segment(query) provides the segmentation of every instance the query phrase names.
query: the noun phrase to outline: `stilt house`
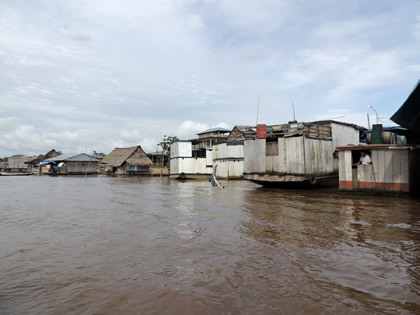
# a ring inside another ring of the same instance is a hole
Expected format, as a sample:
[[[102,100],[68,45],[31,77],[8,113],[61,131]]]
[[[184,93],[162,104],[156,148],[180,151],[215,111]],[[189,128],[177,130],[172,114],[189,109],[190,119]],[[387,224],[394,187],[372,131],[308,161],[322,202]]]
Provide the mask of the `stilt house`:
[[[123,148],[116,148],[101,161],[104,166],[105,172],[110,174],[121,175],[131,175],[148,174],[150,166],[152,165],[152,161],[143,150],[139,144],[138,146]]]

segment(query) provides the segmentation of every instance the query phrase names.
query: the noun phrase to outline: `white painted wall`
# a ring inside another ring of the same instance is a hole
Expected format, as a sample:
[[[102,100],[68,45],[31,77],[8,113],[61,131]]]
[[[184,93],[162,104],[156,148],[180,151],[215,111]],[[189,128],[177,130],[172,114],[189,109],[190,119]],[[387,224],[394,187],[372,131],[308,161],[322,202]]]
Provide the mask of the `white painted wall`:
[[[217,165],[216,176],[222,178],[229,178],[235,177],[237,178],[242,177],[243,173],[244,163],[243,159],[244,157],[244,145],[237,144],[231,145],[224,143],[213,146],[212,157],[213,155],[213,166]]]
[[[239,160],[217,160],[215,161],[214,162],[214,167],[218,166],[217,167],[216,172],[216,176],[219,178],[237,178],[242,177],[243,173],[244,162],[243,160],[237,161]]]
[[[192,157],[192,143],[190,142],[176,142],[171,145],[170,158],[179,157]]]
[[[213,160],[229,158],[243,158],[244,156],[244,145],[229,145],[225,143],[221,143],[223,144],[218,144],[213,146]]]
[[[208,168],[206,162],[206,158],[183,158],[175,158],[171,159],[171,163],[170,174],[174,175],[183,173],[188,174],[211,174],[212,168]]]

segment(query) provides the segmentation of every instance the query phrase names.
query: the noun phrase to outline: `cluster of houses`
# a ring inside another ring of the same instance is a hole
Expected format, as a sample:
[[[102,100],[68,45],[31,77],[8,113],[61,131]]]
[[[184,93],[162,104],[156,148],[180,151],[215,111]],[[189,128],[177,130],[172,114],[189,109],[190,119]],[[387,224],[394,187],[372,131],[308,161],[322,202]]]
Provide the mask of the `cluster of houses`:
[[[170,164],[170,176],[181,179],[209,178],[212,174],[218,178],[233,179],[246,179],[265,186],[336,185],[342,191],[357,191],[405,193],[420,193],[420,83],[420,81],[406,101],[391,119],[401,126],[385,128],[379,123],[369,130],[360,126],[331,120],[310,122],[301,122],[293,121],[279,125],[236,126],[231,130],[216,128],[199,133],[197,139],[173,143],[171,147]],[[358,163],[365,154],[369,156],[370,163]]]
[[[420,193],[420,82],[406,101],[391,119],[401,126],[384,128],[379,124],[373,125],[372,129],[332,120],[305,122],[291,121],[287,123],[272,125],[260,124],[256,126],[238,125],[231,130],[223,128],[214,128],[198,133],[196,139],[180,140],[171,144],[170,155],[158,153],[146,154],[140,146],[124,148],[115,148],[109,155],[97,154],[89,155],[84,153],[73,155],[64,155],[54,150],[49,151],[44,155],[33,157],[11,157],[6,164],[0,164],[1,175],[13,173],[88,175],[98,173],[117,175],[168,175],[173,178],[186,180],[191,179],[208,179],[212,176],[223,179],[246,179],[265,186],[318,185],[337,185],[341,191],[365,191],[407,193]],[[368,163],[359,163],[362,157],[369,155]]]

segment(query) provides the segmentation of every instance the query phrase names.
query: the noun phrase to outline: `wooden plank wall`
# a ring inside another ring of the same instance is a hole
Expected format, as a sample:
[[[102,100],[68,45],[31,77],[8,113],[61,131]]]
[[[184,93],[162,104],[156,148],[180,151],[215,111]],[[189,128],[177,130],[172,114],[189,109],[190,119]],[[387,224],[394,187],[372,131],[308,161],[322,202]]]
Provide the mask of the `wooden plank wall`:
[[[244,173],[265,173],[266,144],[265,139],[256,139],[254,140],[246,140],[244,143]]]
[[[327,140],[304,138],[305,152],[305,173],[310,174],[319,175],[331,173],[333,172],[333,143],[331,140]]]
[[[278,172],[279,168],[279,143],[280,142],[277,141],[273,142],[267,142],[266,145],[266,164],[265,168],[268,173]]]
[[[339,154],[339,186],[340,190],[352,190],[353,188],[353,181],[352,164],[353,164],[351,151],[340,151]]]
[[[292,174],[305,174],[304,146],[304,136],[294,137],[285,138],[286,156],[286,172]],[[278,168],[284,168],[282,166]]]
[[[410,192],[409,165],[409,156],[411,151],[398,149],[371,150],[372,165],[357,165],[357,181],[353,184],[352,168],[351,151],[339,151],[339,181],[341,190],[376,190],[381,191]]]
[[[331,126],[332,132],[333,148],[334,152],[336,148],[340,146],[346,146],[350,144],[357,145],[360,141],[359,130],[353,127],[339,124],[332,123]]]

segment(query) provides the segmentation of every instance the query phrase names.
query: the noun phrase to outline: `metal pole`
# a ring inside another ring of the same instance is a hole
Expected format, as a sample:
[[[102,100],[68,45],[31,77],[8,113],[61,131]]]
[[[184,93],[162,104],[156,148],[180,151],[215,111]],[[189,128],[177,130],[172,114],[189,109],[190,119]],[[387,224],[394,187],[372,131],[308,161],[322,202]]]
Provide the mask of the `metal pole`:
[[[295,116],[295,109],[293,99],[292,101],[293,115],[293,121],[296,121]]]
[[[379,120],[377,111],[376,111],[372,105],[368,105],[368,107],[375,111],[377,124],[379,124]]]
[[[373,108],[371,108],[375,111],[376,115],[376,119],[378,125],[379,124],[379,120],[377,111]]]
[[[258,97],[257,112],[256,121],[256,125],[258,125],[258,120],[259,112],[260,100],[260,96]]]

